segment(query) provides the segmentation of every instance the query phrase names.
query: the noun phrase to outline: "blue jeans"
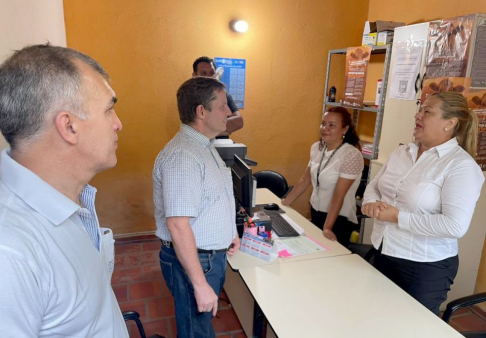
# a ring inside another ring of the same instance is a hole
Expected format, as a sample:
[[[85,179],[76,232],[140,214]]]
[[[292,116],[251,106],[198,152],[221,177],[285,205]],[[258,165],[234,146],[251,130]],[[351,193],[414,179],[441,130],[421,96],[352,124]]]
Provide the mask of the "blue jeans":
[[[210,338],[215,337],[214,329],[211,321],[213,317],[212,312],[207,312],[199,313],[197,310],[197,305],[192,284],[175,254],[175,250],[162,245],[162,247],[159,255],[161,268],[166,284],[174,299],[175,309],[175,314],[178,337],[185,338]],[[218,253],[198,253],[199,259],[207,281],[218,297],[223,287],[225,281],[226,265],[226,252]]]

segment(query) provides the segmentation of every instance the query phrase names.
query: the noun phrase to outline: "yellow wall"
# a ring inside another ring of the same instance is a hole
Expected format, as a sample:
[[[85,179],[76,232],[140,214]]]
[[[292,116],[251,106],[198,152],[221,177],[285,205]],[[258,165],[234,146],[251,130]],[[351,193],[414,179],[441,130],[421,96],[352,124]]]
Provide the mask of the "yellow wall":
[[[447,18],[480,12],[486,12],[484,5],[486,4],[484,0],[455,1],[451,0],[431,0],[427,1],[419,0],[397,1],[380,0],[369,0],[368,21],[385,20],[403,22],[410,24],[434,20]],[[373,116],[364,116],[362,125],[368,126],[373,124]],[[371,133],[367,128],[366,130],[360,130],[360,136],[364,138]],[[372,88],[376,88],[376,84],[369,81],[367,86],[372,92]],[[375,75],[376,71],[371,64],[369,73]]]
[[[400,1],[378,0],[370,0],[369,3],[368,21],[382,20],[386,20],[403,22],[410,24],[428,21],[438,19],[443,19],[458,16],[486,11],[484,0],[470,0],[466,1],[448,0],[416,0]]]
[[[103,64],[112,77],[112,85],[118,96],[117,112],[124,125],[120,138],[118,154],[119,162],[116,168],[100,174],[92,182],[98,189],[97,207],[102,224],[113,227],[116,233],[127,233],[154,230],[151,172],[156,155],[180,128],[174,95],[178,86],[192,74],[191,66],[194,59],[202,55],[247,59],[246,107],[242,112],[245,119],[245,129],[234,134],[232,138],[247,145],[249,156],[259,162],[257,170],[270,169],[283,173],[291,185],[295,183],[303,172],[308,161],[310,145],[318,139],[318,129],[322,107],[327,56],[328,49],[341,48],[360,44],[363,25],[367,17],[368,2],[360,0],[340,1],[250,0],[214,1],[186,0],[171,1],[149,0],[144,1],[116,0],[64,0],[67,44],[91,55]],[[251,27],[246,35],[237,35],[228,29],[229,20],[237,17],[246,19]],[[308,214],[308,192],[295,207],[304,214]],[[336,80],[336,85],[341,86],[341,80]]]

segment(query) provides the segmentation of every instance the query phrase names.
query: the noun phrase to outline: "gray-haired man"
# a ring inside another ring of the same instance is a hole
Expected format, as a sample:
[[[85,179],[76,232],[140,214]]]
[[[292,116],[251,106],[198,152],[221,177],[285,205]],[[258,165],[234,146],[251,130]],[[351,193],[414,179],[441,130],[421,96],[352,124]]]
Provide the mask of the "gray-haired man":
[[[11,148],[2,151],[0,165],[0,299],[0,337],[81,337],[112,338],[129,337],[123,318],[111,287],[109,266],[94,204],[96,189],[87,184],[95,174],[116,165],[117,133],[123,127],[114,110],[117,97],[107,82],[109,76],[98,63],[88,56],[71,49],[46,45],[29,46],[16,52],[0,66],[0,129]]]

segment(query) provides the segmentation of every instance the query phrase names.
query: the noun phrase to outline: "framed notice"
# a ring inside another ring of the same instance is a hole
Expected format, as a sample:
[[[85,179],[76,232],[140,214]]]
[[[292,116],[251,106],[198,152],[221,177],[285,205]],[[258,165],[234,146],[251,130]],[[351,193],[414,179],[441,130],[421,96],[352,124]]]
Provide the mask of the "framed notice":
[[[239,109],[244,108],[245,102],[245,93],[246,71],[246,59],[239,59],[215,57],[214,60],[216,68],[216,77],[226,85],[227,91],[232,97],[236,104]]]
[[[347,49],[346,60],[346,67],[345,92],[341,105],[354,108],[363,108],[364,95],[366,84],[366,78],[371,52],[371,47],[367,46],[363,46],[361,47],[352,47]]]

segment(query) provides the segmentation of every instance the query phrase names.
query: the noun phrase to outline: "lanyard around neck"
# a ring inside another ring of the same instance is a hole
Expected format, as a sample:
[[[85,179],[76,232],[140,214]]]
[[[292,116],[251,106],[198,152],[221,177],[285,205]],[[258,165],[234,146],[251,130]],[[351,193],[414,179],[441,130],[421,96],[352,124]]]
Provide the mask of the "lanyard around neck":
[[[325,153],[327,149],[327,144],[323,151],[322,156],[318,167],[317,174],[316,187],[318,190],[319,186],[319,176],[321,172],[322,171],[326,168],[329,163],[337,151],[343,146],[344,142],[343,142],[333,151],[329,158],[326,162],[324,166],[321,171],[321,166],[325,156]]]

